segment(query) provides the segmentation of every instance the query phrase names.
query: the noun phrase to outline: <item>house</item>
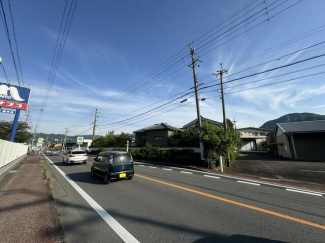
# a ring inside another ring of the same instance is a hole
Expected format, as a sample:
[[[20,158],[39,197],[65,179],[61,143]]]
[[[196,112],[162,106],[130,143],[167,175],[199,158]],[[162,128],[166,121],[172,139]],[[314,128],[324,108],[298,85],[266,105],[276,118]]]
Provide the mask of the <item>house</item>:
[[[259,151],[266,150],[267,135],[272,131],[268,129],[257,128],[253,127],[245,127],[247,128],[243,128],[237,129],[238,134],[239,134],[242,141],[242,143],[240,149],[242,151]]]
[[[277,149],[278,155],[282,157],[296,160],[319,161],[325,161],[325,120],[319,120],[315,121],[292,122],[284,123],[276,123],[275,134],[277,145]]]
[[[175,133],[174,132],[179,130],[181,130],[177,128],[170,125],[166,123],[159,123],[161,124],[156,124],[148,127],[137,130],[133,132],[135,135],[135,142],[137,146],[142,146],[147,142],[154,146],[164,147],[171,146],[172,144],[171,136]]]
[[[220,125],[222,125],[222,123],[206,118],[205,118],[201,116],[201,121],[203,126],[207,121],[208,121],[214,125],[216,127]],[[190,122],[183,126],[183,129],[188,129],[195,128],[195,125],[198,119],[196,117],[196,119]]]

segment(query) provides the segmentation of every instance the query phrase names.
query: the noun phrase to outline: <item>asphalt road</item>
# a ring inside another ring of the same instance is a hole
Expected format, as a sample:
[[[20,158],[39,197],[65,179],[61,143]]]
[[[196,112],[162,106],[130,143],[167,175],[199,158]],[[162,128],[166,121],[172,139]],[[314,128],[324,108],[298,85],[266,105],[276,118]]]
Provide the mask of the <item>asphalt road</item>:
[[[52,175],[53,191],[58,207],[67,242],[123,242],[122,238],[128,233],[132,238],[123,238],[127,242],[167,242],[325,242],[325,197],[321,195],[305,194],[274,187],[229,179],[212,177],[208,174],[177,168],[140,165],[135,165],[136,175],[132,180],[121,180],[105,185],[100,178],[92,178],[90,174],[91,164],[67,166],[63,165],[61,156],[48,157],[55,163],[48,162],[48,167]],[[70,184],[63,175],[65,174],[72,180]],[[122,230],[116,226],[114,219],[121,226]],[[74,181],[79,192],[72,185]],[[55,166],[63,172],[58,172]]]

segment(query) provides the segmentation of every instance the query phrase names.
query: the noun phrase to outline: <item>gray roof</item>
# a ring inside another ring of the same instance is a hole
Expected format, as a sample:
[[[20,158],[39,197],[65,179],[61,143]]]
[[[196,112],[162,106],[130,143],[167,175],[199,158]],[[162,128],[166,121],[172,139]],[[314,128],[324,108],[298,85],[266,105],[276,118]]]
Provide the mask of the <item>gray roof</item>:
[[[269,129],[260,128],[252,127],[246,127],[242,128],[237,128],[237,132],[238,131],[246,129],[252,129],[262,131],[270,132],[273,130]]]
[[[295,122],[281,123],[277,123],[277,126],[281,129],[282,129],[284,133],[301,133],[320,132],[325,132],[325,120],[317,120],[315,121],[311,121]]]
[[[138,133],[143,132],[154,130],[169,130],[174,131],[181,130],[177,128],[170,125],[166,123],[159,123],[161,124],[157,124],[144,128],[134,131],[134,133]]]
[[[219,122],[203,117],[202,115],[201,118],[202,122],[209,121],[213,124],[221,125],[223,123]],[[183,128],[189,127],[190,126],[195,123],[198,119],[197,118],[192,121],[184,125]]]

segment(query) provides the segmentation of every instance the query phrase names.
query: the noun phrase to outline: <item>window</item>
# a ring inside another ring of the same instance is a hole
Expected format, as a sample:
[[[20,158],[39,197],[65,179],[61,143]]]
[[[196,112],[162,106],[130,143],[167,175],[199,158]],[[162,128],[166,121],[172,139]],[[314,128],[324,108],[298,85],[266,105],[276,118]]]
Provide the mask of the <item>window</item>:
[[[72,154],[86,154],[86,152],[84,151],[72,151]]]
[[[260,132],[260,135],[264,136],[265,134],[266,136],[265,132]]]
[[[155,136],[154,139],[156,141],[162,141],[163,139],[163,137],[161,136]]]
[[[116,164],[125,163],[129,163],[131,160],[131,155],[129,154],[115,154],[114,157],[113,163]]]
[[[144,135],[140,135],[139,138],[139,140],[145,140],[146,138],[146,136]]]

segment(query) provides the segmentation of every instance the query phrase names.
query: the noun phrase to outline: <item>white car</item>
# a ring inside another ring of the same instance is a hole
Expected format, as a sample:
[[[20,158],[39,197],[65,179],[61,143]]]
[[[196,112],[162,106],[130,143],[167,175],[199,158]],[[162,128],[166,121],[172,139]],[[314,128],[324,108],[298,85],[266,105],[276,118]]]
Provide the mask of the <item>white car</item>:
[[[86,164],[88,159],[88,156],[86,152],[82,150],[72,150],[74,151],[70,151],[65,155],[64,155],[63,159],[63,163],[65,163],[67,165],[71,164],[80,163]]]

